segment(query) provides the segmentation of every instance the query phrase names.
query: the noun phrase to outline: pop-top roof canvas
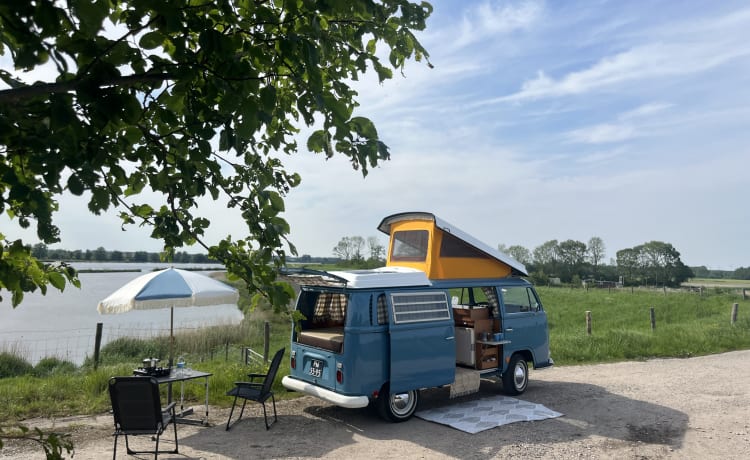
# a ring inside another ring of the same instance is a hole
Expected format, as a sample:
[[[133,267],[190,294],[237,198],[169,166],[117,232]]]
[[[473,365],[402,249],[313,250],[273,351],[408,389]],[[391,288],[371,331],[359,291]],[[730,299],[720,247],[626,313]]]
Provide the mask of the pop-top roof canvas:
[[[525,266],[506,254],[483,243],[462,230],[430,213],[420,212],[409,212],[391,215],[382,220],[378,229],[390,236],[387,261],[386,266],[398,266],[415,268],[424,271],[431,280],[443,279],[498,278],[513,276],[527,276]]]

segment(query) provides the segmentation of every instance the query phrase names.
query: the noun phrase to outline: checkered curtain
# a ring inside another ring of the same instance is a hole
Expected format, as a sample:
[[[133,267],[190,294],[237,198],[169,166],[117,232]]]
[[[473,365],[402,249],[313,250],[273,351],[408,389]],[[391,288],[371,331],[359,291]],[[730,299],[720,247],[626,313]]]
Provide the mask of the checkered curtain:
[[[499,303],[495,288],[493,287],[481,287],[482,290],[488,302],[491,309],[492,315],[495,318],[499,318]]]
[[[387,306],[385,294],[379,294],[377,301],[377,318],[379,326],[388,322],[387,317]]]
[[[314,317],[324,318],[328,318],[332,321],[344,323],[344,320],[346,311],[347,299],[346,295],[337,293],[321,293],[317,300],[314,312]]]

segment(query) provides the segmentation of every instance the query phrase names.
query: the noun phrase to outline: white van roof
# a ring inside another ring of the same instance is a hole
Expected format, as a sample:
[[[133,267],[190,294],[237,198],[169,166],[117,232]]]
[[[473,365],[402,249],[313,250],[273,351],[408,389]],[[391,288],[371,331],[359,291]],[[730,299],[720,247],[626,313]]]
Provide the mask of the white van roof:
[[[337,276],[346,280],[348,288],[402,287],[413,286],[430,286],[431,283],[425,272],[413,268],[392,266],[393,267],[382,267],[374,269],[342,271],[330,271],[331,274]]]

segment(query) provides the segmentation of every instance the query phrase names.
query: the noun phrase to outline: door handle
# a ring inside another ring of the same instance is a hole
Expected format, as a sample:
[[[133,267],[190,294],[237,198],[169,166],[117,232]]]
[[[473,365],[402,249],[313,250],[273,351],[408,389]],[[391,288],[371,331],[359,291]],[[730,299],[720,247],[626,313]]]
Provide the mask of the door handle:
[[[506,332],[511,333],[509,332],[513,332],[513,329],[511,328],[506,328],[505,331]]]
[[[456,337],[453,336],[449,336],[451,337],[446,337],[445,340],[452,340]]]

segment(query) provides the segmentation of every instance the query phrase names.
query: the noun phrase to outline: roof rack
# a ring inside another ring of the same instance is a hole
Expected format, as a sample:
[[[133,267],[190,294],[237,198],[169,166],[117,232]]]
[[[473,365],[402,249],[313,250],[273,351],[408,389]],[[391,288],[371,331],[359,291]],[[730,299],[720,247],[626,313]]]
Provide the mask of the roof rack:
[[[280,277],[282,280],[302,285],[325,286],[345,287],[347,283],[347,279],[334,275],[329,272],[304,268],[283,268],[280,272]]]

